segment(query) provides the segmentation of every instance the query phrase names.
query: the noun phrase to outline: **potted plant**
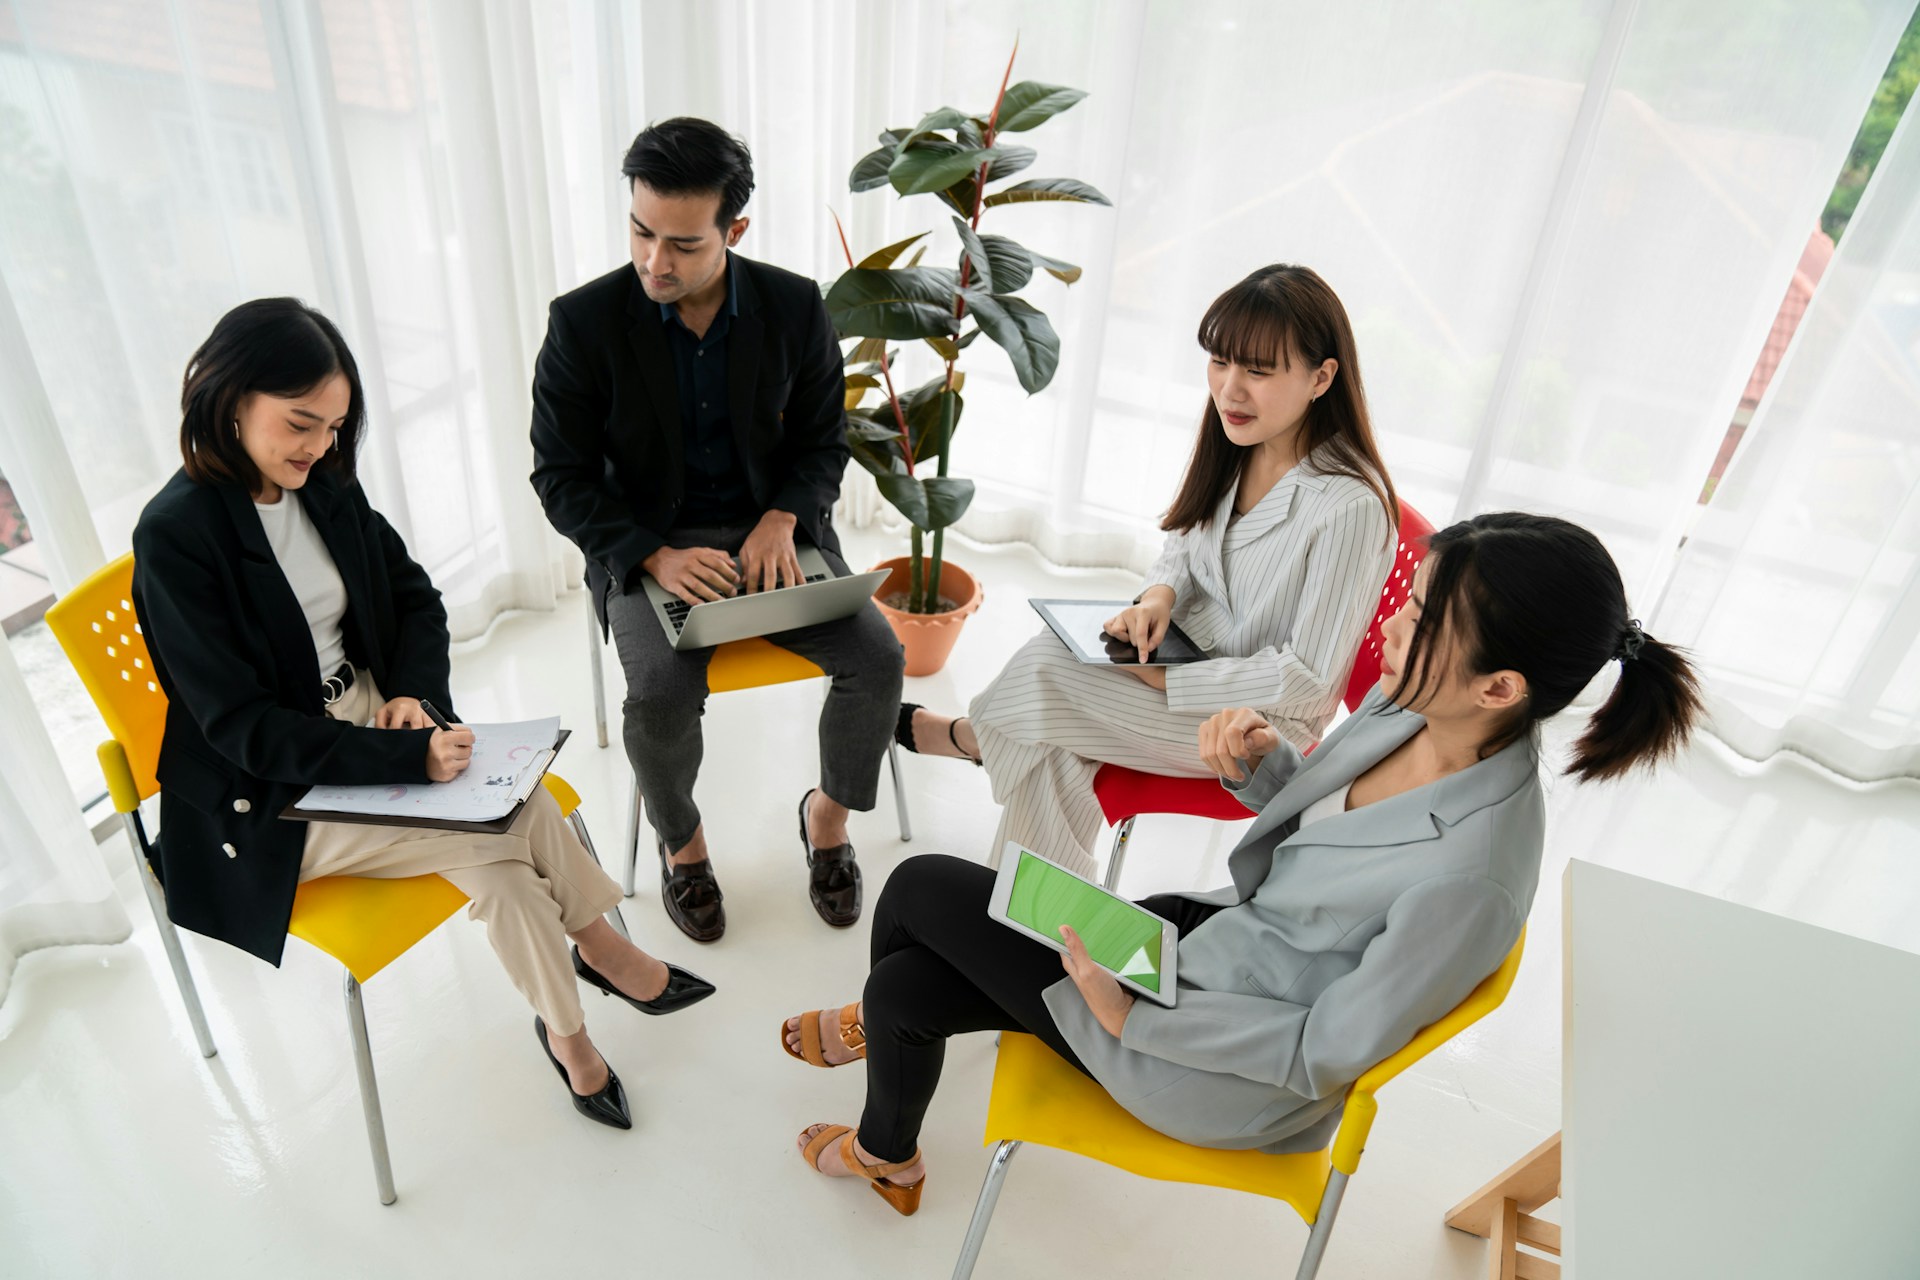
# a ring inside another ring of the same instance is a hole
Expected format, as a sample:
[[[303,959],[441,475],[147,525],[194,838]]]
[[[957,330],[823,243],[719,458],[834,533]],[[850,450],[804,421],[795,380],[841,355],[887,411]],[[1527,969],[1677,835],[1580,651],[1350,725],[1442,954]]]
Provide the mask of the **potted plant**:
[[[1059,362],[1059,340],[1045,314],[1016,294],[1041,271],[1071,285],[1082,269],[1033,251],[1009,238],[980,232],[983,214],[998,207],[1043,201],[1108,205],[1106,197],[1086,183],[1064,178],[1029,180],[988,190],[1034,163],[1035,150],[1003,139],[1031,130],[1083,99],[1084,91],[1029,81],[1010,85],[1011,57],[998,94],[984,116],[943,106],[910,128],[889,129],[849,175],[853,193],[890,186],[902,196],[930,195],[949,207],[960,250],[953,267],[923,266],[925,231],[855,261],[841,231],[849,269],[826,291],[826,305],[842,340],[858,340],[845,355],[848,432],[853,455],[874,477],[882,494],[911,524],[910,554],[875,566],[894,570],[875,597],[906,649],[906,674],[919,676],[941,669],[966,618],[978,609],[983,591],[972,575],[944,558],[944,531],[964,514],[975,494],[972,481],[950,475],[950,448],[963,411],[961,353],[983,334],[1004,350],[1022,387],[1031,395],[1050,384]],[[895,342],[919,340],[931,348],[943,366],[933,379],[902,393],[894,385]],[[915,252],[904,266],[895,265],[910,248]]]

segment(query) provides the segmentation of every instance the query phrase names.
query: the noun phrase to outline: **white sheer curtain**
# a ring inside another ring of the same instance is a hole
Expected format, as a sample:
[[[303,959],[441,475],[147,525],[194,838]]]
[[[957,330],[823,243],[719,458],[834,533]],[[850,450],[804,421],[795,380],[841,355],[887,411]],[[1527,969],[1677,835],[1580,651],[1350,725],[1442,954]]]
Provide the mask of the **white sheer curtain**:
[[[1205,385],[1191,333],[1208,300],[1256,265],[1305,261],[1329,277],[1353,316],[1386,457],[1408,498],[1437,520],[1485,507],[1524,506],[1578,517],[1606,534],[1639,598],[1661,577],[1795,261],[1912,2],[1545,0],[1527,5],[1138,0],[659,0],[0,0],[0,292],[17,318],[0,393],[0,461],[65,584],[124,547],[140,507],[177,464],[177,386],[186,358],[221,313],[249,296],[300,294],[339,320],[361,363],[373,417],[362,468],[369,489],[446,593],[456,635],[478,635],[503,608],[550,608],[578,575],[578,555],[547,528],[528,485],[527,388],[548,298],[625,261],[620,153],[641,124],[675,114],[705,114],[747,138],[759,170],[746,252],[825,279],[842,267],[834,211],[860,253],[925,228],[950,252],[948,218],[929,201],[846,193],[845,174],[878,134],[944,104],[985,110],[1017,35],[1016,76],[1086,88],[1091,97],[1030,138],[1041,154],[1030,176],[1075,176],[1106,191],[1115,208],[1028,205],[992,211],[989,227],[1086,268],[1081,283],[1031,288],[1062,334],[1064,354],[1054,386],[1027,399],[994,348],[974,347],[954,468],[984,486],[963,531],[1036,541],[1056,560],[1143,564],[1190,442]],[[849,515],[880,514],[871,485],[849,477]],[[10,751],[35,749],[12,716],[0,729]]]
[[[1912,5],[1900,0],[1839,7],[1816,0],[1639,5],[1632,0],[1554,0],[1524,5],[1082,2],[950,6],[942,69],[913,105],[979,105],[1017,28],[1023,76],[1088,88],[1089,99],[1029,138],[1042,154],[1033,172],[1079,176],[1112,196],[1114,210],[1039,205],[992,211],[1001,231],[1088,268],[1081,284],[1034,289],[1064,337],[1059,377],[1046,394],[1025,399],[992,351],[973,350],[956,470],[992,482],[965,531],[1031,539],[1057,558],[1112,557],[1142,565],[1141,531],[1170,498],[1202,406],[1204,378],[1192,331],[1209,300],[1252,268],[1277,259],[1311,264],[1330,280],[1350,310],[1385,456],[1405,495],[1434,520],[1515,505],[1577,518],[1604,534],[1637,597],[1650,595],[1719,445],[1784,288]],[[885,191],[841,202],[889,204]]]
[[[6,636],[0,632],[0,1003],[6,999],[16,962],[25,953],[48,945],[116,942],[128,936],[129,923],[76,806],[58,754]],[[27,463],[13,472],[25,478],[16,486],[26,504],[47,514],[44,524],[64,531],[60,549],[47,560],[56,589],[64,590],[89,571],[100,555],[78,484],[63,450],[48,446],[59,439],[51,409],[26,353],[24,335],[4,279],[0,279],[0,455]]]
[[[527,486],[526,387],[543,304],[556,285],[538,86],[527,36],[536,8],[376,0],[176,0],[133,7],[101,0],[8,0],[0,5],[0,263],[104,553],[124,551],[140,507],[177,464],[178,385],[187,357],[223,311],[250,297],[292,293],[314,302],[341,323],[363,372],[372,417],[362,468],[370,492],[446,592],[456,634],[475,635],[504,607],[550,607],[572,577],[566,546],[546,528]],[[27,503],[38,537],[62,554],[65,531]],[[10,477],[25,477],[32,460],[0,456]]]
[[[1713,674],[1712,712],[1719,735],[1753,758],[1790,748],[1856,779],[1920,778],[1920,132],[1910,111],[1888,147],[1730,469],[1686,544],[1657,619],[1658,633],[1692,645]]]

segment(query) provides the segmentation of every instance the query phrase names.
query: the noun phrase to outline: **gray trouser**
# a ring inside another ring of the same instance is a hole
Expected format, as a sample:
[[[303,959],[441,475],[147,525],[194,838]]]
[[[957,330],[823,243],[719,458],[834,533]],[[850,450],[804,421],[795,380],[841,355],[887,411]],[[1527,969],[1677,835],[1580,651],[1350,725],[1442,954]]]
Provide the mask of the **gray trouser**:
[[[643,590],[624,593],[615,585],[605,611],[625,675],[627,692],[623,705],[625,747],[641,788],[650,824],[671,851],[688,844],[702,823],[692,792],[704,751],[700,722],[708,692],[706,673],[712,649],[675,651]],[[820,789],[833,800],[856,812],[874,808],[881,765],[897,719],[903,672],[903,652],[892,628],[870,603],[849,618],[766,636],[767,640],[819,665],[832,681],[819,722]],[[675,548],[710,547],[737,554],[751,529],[678,529],[667,538]],[[844,560],[824,547],[821,553],[838,574],[848,573]],[[783,735],[768,735],[767,750],[776,754]]]

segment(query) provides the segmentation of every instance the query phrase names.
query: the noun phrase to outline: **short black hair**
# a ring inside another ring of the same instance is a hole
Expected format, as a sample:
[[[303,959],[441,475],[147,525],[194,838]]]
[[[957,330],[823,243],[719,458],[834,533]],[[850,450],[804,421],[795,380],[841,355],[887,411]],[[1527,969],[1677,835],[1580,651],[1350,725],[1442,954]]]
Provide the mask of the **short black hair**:
[[[280,398],[295,398],[309,393],[338,373],[347,379],[350,392],[349,409],[332,447],[315,463],[314,471],[334,471],[351,480],[365,415],[365,399],[356,363],[338,328],[323,314],[291,296],[250,300],[225,313],[189,360],[182,385],[180,446],[187,474],[199,484],[235,483],[256,494],[261,488],[261,475],[237,437],[236,424],[242,400],[260,392]]]
[[[621,171],[630,184],[638,181],[659,195],[713,194],[720,197],[717,225],[724,232],[742,212],[754,188],[751,154],[744,142],[712,122],[692,117],[677,117],[650,125],[636,136],[622,160]]]

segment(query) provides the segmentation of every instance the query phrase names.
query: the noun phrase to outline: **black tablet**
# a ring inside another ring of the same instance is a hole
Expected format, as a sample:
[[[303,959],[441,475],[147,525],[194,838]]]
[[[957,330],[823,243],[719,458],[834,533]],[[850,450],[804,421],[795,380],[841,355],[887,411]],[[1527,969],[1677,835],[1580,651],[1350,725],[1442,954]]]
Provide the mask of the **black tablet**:
[[[1152,651],[1142,665],[1136,646],[1108,635],[1103,624],[1134,603],[1126,600],[1033,599],[1029,602],[1079,661],[1089,664],[1171,666],[1203,661],[1209,656],[1175,625],[1171,625],[1159,649]]]

